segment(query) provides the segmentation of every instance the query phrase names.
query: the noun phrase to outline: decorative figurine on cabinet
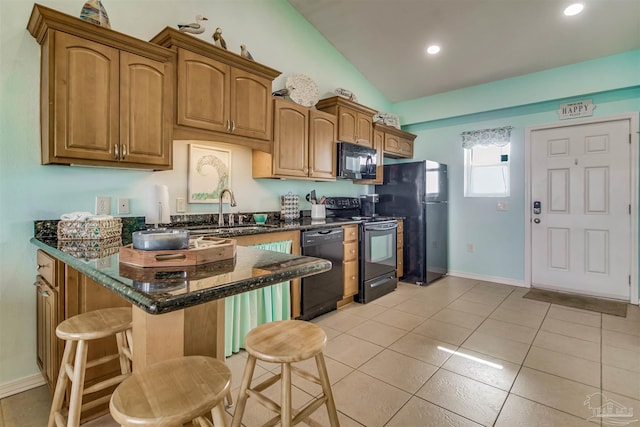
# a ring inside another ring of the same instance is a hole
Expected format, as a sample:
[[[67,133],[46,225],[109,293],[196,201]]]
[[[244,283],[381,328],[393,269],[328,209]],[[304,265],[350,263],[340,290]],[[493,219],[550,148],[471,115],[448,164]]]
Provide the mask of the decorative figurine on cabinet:
[[[227,49],[227,45],[226,42],[222,36],[222,31],[220,28],[216,28],[216,29],[213,35],[214,43],[217,46],[222,48]]]
[[[80,14],[80,18],[91,23],[107,28],[111,28],[109,18],[107,13],[105,9],[100,0],[88,0],[83,6]]]
[[[241,56],[245,58],[250,60],[254,60],[254,59],[249,51],[247,50],[246,45],[242,44],[240,45],[241,51]]]
[[[179,31],[194,34],[202,34],[205,30],[204,26],[200,23],[209,19],[201,15],[196,15],[196,22],[188,24],[177,24]]]

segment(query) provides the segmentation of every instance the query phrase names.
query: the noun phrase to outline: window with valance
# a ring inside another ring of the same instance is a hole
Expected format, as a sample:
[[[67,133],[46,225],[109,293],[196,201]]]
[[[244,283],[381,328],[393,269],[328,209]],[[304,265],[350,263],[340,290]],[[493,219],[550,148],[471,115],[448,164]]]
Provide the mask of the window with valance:
[[[465,197],[508,197],[510,193],[510,162],[511,132],[514,127],[507,126],[496,128],[461,132],[462,144],[464,150],[465,180],[464,193]]]

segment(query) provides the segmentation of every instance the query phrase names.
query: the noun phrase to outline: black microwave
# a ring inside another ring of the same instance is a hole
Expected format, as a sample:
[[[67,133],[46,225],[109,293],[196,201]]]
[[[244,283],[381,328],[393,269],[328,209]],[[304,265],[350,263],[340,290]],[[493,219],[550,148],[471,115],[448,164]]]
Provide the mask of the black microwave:
[[[342,179],[376,179],[376,165],[377,151],[372,148],[346,142],[337,142],[337,149],[338,156],[337,163],[337,178]]]

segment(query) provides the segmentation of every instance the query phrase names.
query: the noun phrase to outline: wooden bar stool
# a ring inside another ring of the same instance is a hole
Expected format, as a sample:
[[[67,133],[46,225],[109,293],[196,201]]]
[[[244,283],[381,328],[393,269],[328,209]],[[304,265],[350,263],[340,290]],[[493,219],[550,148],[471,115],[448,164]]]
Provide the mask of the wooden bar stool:
[[[59,324],[56,329],[56,336],[66,341],[60,369],[56,384],[48,423],[48,427],[75,427],[80,425],[81,411],[95,407],[107,402],[111,396],[107,395],[83,405],[83,396],[88,394],[97,392],[116,385],[123,381],[131,372],[131,336],[132,318],[131,307],[103,309],[80,314],[70,318]],[[97,383],[85,388],[85,377],[86,369],[107,363],[119,358],[121,374]],[[87,362],[88,341],[115,335],[118,349],[118,354],[109,355]],[[63,407],[65,392],[70,381],[71,387],[68,411],[65,418]]]
[[[273,426],[280,422],[282,427],[290,427],[302,421],[322,405],[326,404],[331,427],[340,427],[323,353],[327,338],[325,332],[315,324],[296,320],[286,320],[263,324],[251,330],[245,338],[245,349],[249,355],[241,383],[237,404],[231,427],[240,427],[248,397],[253,397],[264,406],[279,414],[262,426]],[[291,375],[292,371],[305,379],[322,386],[323,393],[304,407],[294,413],[291,404]],[[251,388],[251,381],[257,360],[281,364],[281,372]],[[265,396],[261,392],[279,380],[281,380],[281,401],[280,405]],[[319,377],[290,364],[312,358],[315,358]]]
[[[156,363],[144,369],[135,372],[118,386],[112,395],[110,403],[110,412],[115,421],[124,426],[181,426],[189,421],[198,426],[212,426],[211,422],[203,416],[210,411],[216,427],[227,427],[226,416],[224,410],[224,398],[229,392],[231,381],[231,372],[225,364],[217,359],[205,356],[185,356]]]

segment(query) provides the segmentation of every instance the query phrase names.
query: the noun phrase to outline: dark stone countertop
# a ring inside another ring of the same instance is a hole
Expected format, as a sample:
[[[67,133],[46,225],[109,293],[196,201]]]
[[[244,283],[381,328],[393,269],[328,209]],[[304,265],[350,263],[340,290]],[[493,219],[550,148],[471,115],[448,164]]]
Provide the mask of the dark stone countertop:
[[[94,259],[80,259],[59,249],[57,238],[33,237],[31,243],[56,258],[74,268],[148,313],[159,314],[173,311],[275,284],[296,278],[309,276],[331,269],[331,261],[319,258],[287,254],[247,247],[237,246],[236,258],[195,266],[183,267],[139,268],[120,263],[118,253]],[[283,229],[274,227],[275,231]]]

